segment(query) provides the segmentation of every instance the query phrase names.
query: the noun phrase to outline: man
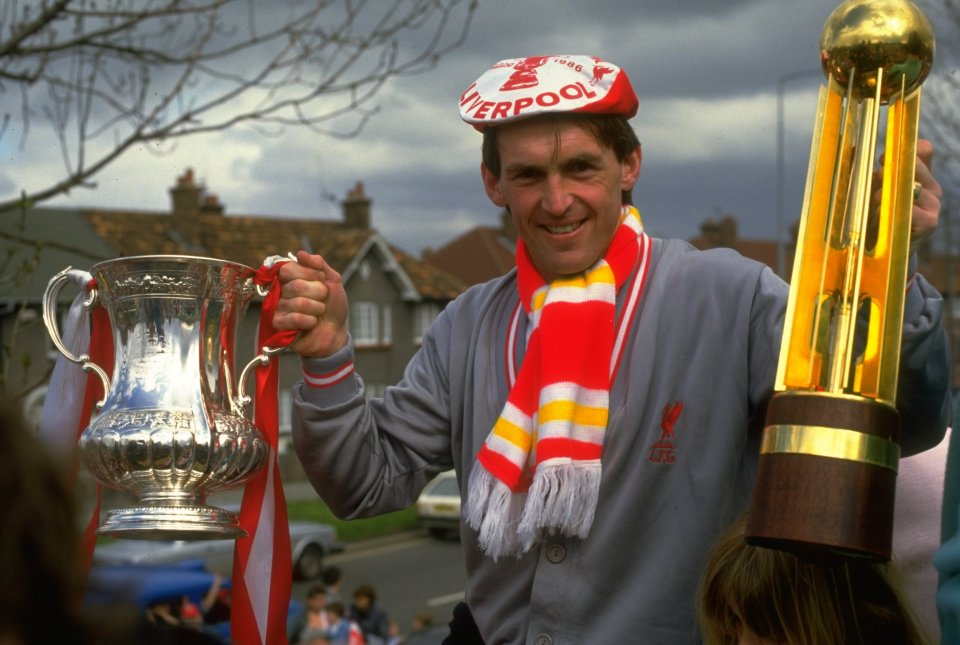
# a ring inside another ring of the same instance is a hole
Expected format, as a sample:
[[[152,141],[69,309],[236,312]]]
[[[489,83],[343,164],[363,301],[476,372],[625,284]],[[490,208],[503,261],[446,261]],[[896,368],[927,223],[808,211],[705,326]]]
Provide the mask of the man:
[[[460,99],[461,117],[484,134],[482,180],[491,202],[510,211],[520,235],[516,271],[466,292],[440,314],[398,385],[376,400],[365,401],[346,324],[348,305],[339,275],[320,258],[302,252],[280,271],[283,285],[275,326],[302,331],[294,347],[303,356],[304,382],[295,392],[294,444],[313,484],[338,516],[359,517],[407,507],[432,476],[453,466],[458,473],[465,510],[461,533],[468,573],[466,600],[486,643],[697,643],[694,597],[700,568],[717,535],[746,507],[752,492],[764,406],[772,391],[788,287],[766,267],[725,249],[700,253],[683,241],[650,239],[629,197],[640,170],[642,151],[628,123],[638,104],[626,75],[618,66],[586,56],[552,56],[501,61],[472,84]],[[920,276],[909,289],[903,344],[904,419],[903,448],[909,453],[935,444],[944,433],[948,412],[946,339],[939,323],[942,300]],[[936,228],[940,190],[927,167],[932,150],[924,143],[916,176],[923,186],[913,217],[918,239]]]

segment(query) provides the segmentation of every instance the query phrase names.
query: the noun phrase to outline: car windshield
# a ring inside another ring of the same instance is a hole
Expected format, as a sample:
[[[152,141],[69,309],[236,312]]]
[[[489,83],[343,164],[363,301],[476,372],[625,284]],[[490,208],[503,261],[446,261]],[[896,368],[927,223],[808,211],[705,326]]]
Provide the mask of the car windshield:
[[[445,478],[437,481],[430,493],[431,495],[446,496],[459,497],[460,492],[455,478]]]

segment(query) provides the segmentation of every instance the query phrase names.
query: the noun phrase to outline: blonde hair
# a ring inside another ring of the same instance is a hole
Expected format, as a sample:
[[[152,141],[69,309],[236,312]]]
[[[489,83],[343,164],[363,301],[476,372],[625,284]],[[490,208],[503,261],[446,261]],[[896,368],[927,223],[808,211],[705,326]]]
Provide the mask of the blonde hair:
[[[736,645],[741,625],[749,628],[760,637],[783,645],[852,645],[882,643],[906,645],[927,645],[931,643],[902,593],[890,565],[847,559],[812,561],[789,552],[749,545],[744,538],[745,522],[742,517],[725,532],[712,551],[702,576],[698,593],[698,616],[705,643],[709,645]]]

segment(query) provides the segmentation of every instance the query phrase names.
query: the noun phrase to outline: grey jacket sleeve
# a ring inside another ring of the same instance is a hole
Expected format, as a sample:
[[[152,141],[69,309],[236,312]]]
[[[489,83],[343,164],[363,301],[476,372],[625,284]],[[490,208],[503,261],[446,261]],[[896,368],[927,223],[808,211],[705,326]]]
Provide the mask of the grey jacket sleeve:
[[[352,371],[353,355],[352,344],[326,359],[302,359],[306,379],[294,387],[293,441],[298,455],[313,486],[335,514],[346,519],[369,516],[404,508],[415,502],[420,490],[438,472],[451,468],[447,363],[448,316],[441,314],[426,336],[420,349],[408,365],[401,383],[386,390],[384,399],[365,399],[362,379]],[[336,374],[348,371],[347,377],[327,387],[313,387],[310,375]]]
[[[952,418],[950,383],[951,357],[946,331],[942,324],[943,298],[921,275],[917,275],[906,297],[897,398],[897,406],[900,413],[900,442],[904,456],[923,451],[940,443]]]

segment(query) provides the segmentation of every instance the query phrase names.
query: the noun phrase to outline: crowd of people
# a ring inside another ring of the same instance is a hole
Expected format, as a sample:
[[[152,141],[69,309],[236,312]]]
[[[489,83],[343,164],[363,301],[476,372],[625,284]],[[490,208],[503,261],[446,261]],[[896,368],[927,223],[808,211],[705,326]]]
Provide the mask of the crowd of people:
[[[415,645],[419,643],[437,643],[431,612],[424,610],[413,616],[409,629],[405,630],[397,621],[389,619],[387,611],[377,604],[377,595],[373,586],[366,583],[356,586],[352,593],[352,603],[345,605],[339,591],[344,579],[341,570],[335,566],[325,567],[321,582],[313,586],[308,591],[302,609],[292,617],[288,625],[288,638],[291,645]],[[426,641],[422,640],[428,632],[434,634],[434,640]]]

